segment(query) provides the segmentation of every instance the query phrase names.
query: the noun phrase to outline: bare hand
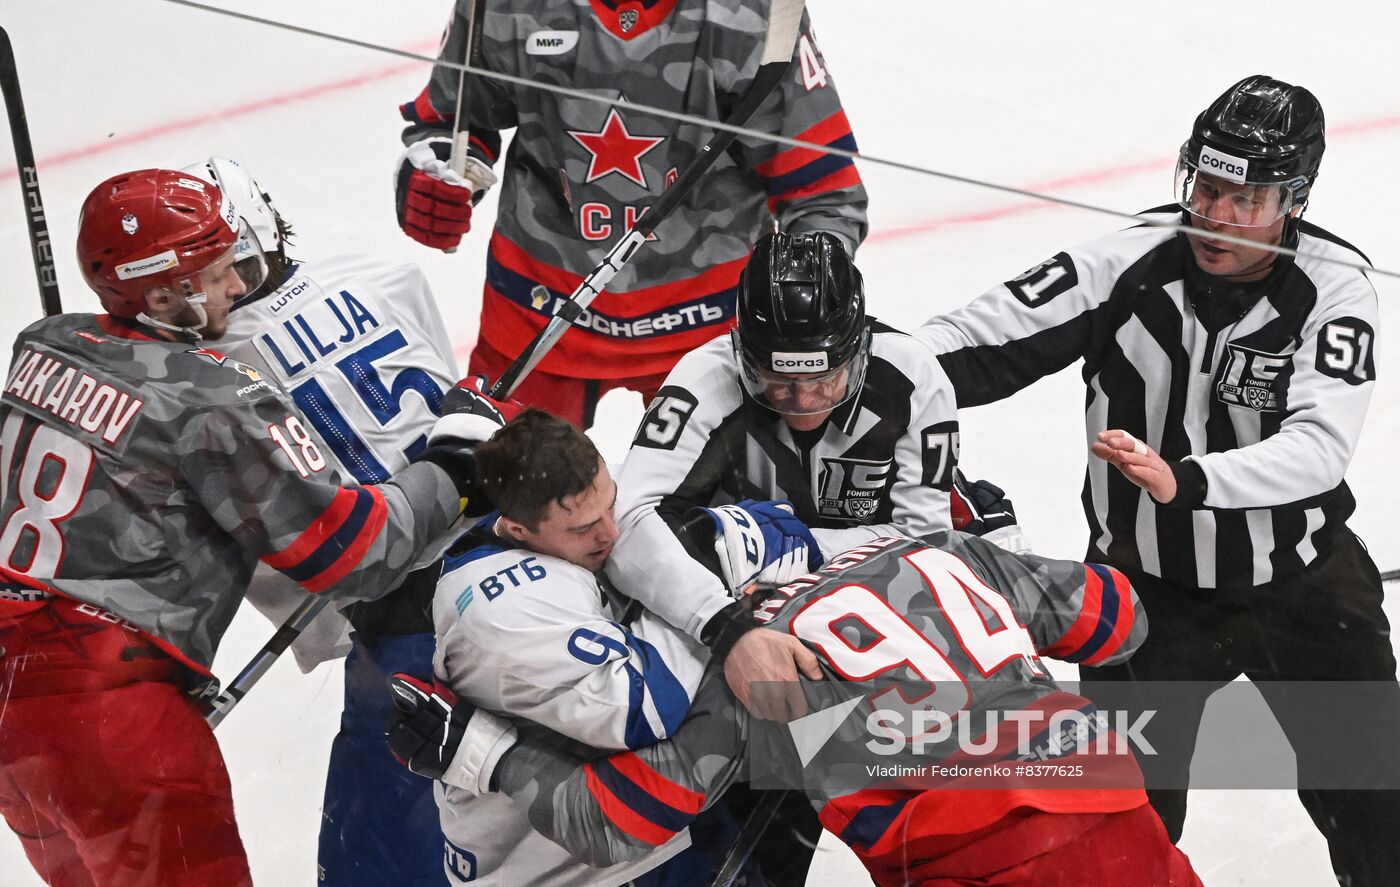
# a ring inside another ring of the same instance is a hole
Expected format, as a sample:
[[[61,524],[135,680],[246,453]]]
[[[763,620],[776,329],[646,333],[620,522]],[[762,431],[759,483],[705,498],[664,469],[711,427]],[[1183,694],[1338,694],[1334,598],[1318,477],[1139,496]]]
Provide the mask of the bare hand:
[[[807,712],[806,699],[798,679],[800,674],[812,680],[821,680],[823,676],[815,654],[795,637],[772,629],[758,628],[746,632],[734,646],[724,661],[725,677],[730,688],[738,699],[755,717],[779,721],[788,721],[804,716]]]
[[[1097,434],[1097,442],[1091,445],[1091,451],[1097,457],[1113,464],[1131,481],[1148,492],[1156,502],[1163,504],[1171,502],[1177,495],[1177,483],[1168,463],[1143,442],[1135,438],[1127,432],[1119,429],[1110,429]]]

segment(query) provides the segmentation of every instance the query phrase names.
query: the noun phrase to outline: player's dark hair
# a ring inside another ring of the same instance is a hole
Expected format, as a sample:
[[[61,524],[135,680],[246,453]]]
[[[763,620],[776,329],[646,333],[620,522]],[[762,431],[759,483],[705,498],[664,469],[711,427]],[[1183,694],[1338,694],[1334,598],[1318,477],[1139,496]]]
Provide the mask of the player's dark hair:
[[[536,408],[527,408],[476,448],[477,482],[504,515],[534,530],[552,503],[579,494],[590,487],[598,474],[601,458],[592,441],[577,427]]]

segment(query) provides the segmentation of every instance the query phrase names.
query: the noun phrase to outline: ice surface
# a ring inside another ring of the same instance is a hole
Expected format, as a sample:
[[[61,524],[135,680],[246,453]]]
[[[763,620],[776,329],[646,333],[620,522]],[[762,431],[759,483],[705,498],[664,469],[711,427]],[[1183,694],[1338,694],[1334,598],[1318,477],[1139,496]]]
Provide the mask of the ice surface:
[[[1169,201],[1173,157],[1198,110],[1246,73],[1268,73],[1312,88],[1328,112],[1330,145],[1309,218],[1356,244],[1381,268],[1400,268],[1390,197],[1400,197],[1394,159],[1400,152],[1400,8],[1388,2],[1157,5],[1085,0],[981,3],[811,1],[816,31],[865,153],[1133,211]],[[391,174],[399,149],[396,105],[415,96],[427,74],[424,65],[149,0],[0,0],[0,18],[15,43],[65,302],[72,310],[96,310],[71,258],[78,206],[90,188],[114,172],[149,166],[178,166],[217,152],[244,162],[297,228],[300,257],[371,250],[417,261],[426,268],[463,358],[474,339],[491,197],[476,211],[479,229],[453,257],[434,253],[401,236],[394,222]],[[897,325],[910,325],[960,304],[1066,246],[1118,227],[1114,219],[866,164],[860,166],[871,193],[872,235],[858,256],[875,314]],[[312,884],[324,765],[340,707],[338,666],[303,676],[283,661],[219,730],[235,785],[239,819],[258,884]],[[998,405],[963,414],[963,462],[970,474],[992,478],[1012,494],[1031,542],[1043,553],[1078,557],[1087,538],[1078,500],[1085,454],[1081,383],[1072,369]],[[1291,792],[1194,792],[1183,844],[1207,885],[1317,885],[1331,881],[1324,845]],[[1400,476],[1385,453],[1400,431],[1393,339],[1382,337],[1377,360],[1383,370],[1362,442],[1349,475],[1360,506],[1352,522],[1383,568],[1400,567],[1393,536],[1400,509]],[[237,1],[221,5],[409,50],[432,54],[450,5],[444,0],[383,3]],[[6,341],[39,315],[15,170],[0,160],[0,261],[7,283],[0,337]],[[609,458],[621,458],[641,404],[634,394],[604,400],[598,440]],[[260,618],[243,614],[225,639],[217,670],[227,680],[272,631]],[[812,883],[857,885],[865,875],[844,849],[820,853]],[[0,833],[0,870],[11,887],[37,884],[15,840]],[[1383,321],[1391,330],[1400,312],[1400,284],[1377,277]]]

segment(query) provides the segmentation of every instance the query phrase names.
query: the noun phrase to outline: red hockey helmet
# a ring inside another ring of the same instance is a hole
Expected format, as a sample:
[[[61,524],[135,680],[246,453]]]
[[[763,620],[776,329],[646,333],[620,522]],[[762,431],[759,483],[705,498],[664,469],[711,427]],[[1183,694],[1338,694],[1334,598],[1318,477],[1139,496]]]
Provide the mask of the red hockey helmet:
[[[145,169],[114,176],[96,187],[82,204],[76,255],[86,280],[110,314],[133,319],[146,309],[145,292],[154,287],[168,287],[191,297],[200,294],[199,273],[233,247],[238,238],[238,220],[234,208],[216,186],[186,173],[160,169]]]

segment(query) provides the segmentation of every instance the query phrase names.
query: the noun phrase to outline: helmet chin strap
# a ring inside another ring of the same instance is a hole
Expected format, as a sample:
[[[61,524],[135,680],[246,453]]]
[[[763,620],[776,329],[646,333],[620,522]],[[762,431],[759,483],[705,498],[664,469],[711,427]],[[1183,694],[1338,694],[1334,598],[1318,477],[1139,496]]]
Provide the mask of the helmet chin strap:
[[[169,323],[157,319],[144,312],[138,313],[137,319],[144,324],[188,338],[197,344],[204,339],[200,331],[208,324],[208,316],[203,304],[207,301],[207,295],[201,292],[186,298],[186,304],[194,309],[199,318],[199,322],[191,326],[182,326]]]

